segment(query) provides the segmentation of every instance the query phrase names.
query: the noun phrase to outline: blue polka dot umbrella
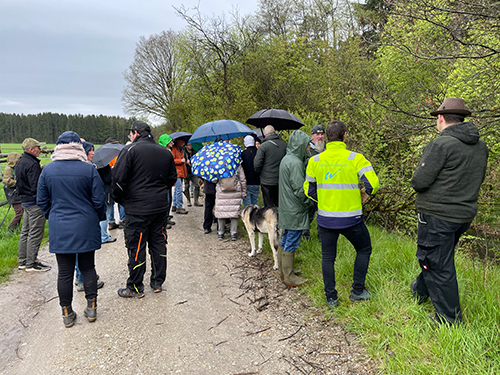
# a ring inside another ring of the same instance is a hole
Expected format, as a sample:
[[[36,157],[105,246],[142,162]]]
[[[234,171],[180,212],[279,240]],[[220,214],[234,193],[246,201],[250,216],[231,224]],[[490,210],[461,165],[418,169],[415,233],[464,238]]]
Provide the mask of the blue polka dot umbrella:
[[[191,159],[191,166],[193,174],[211,182],[215,182],[220,179],[233,176],[242,161],[241,156],[241,148],[238,146],[225,141],[220,141],[205,146],[194,155]]]

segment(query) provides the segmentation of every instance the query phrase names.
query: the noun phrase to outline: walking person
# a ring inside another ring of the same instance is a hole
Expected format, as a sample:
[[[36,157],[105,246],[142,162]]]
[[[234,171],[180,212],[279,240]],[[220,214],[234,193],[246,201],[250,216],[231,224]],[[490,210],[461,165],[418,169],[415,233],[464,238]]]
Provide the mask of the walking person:
[[[57,289],[65,327],[68,328],[74,325],[77,315],[72,308],[74,270],[77,260],[82,276],[87,306],[83,311],[89,322],[94,322],[97,317],[97,275],[95,269],[95,251],[101,247],[99,222],[106,217],[104,187],[96,169],[88,162],[78,134],[72,131],[66,131],[58,137],[52,158],[53,162],[46,165],[39,178],[37,202],[41,210],[49,222],[49,251],[56,254],[58,269]]]
[[[23,210],[20,198],[17,189],[16,185],[15,166],[22,156],[20,153],[14,152],[10,152],[7,157],[7,165],[3,173],[3,178],[2,178],[5,196],[8,202],[14,210],[14,216],[10,222],[8,228],[9,232],[14,232],[18,227],[21,221],[23,214]]]
[[[167,258],[167,234],[166,229],[168,202],[168,191],[175,184],[177,177],[173,156],[166,148],[156,143],[153,138],[150,127],[147,123],[140,121],[134,121],[130,130],[130,136],[131,144],[127,145],[121,150],[112,172],[113,176],[113,194],[115,201],[123,205],[125,212],[125,226],[124,230],[125,242],[128,254],[128,265],[129,275],[125,287],[118,290],[118,296],[125,298],[144,298],[144,287],[143,280],[146,269],[146,244],[148,244],[151,261],[151,268],[150,287],[154,293],[159,293],[166,278]]]
[[[305,171],[304,167],[309,146],[310,136],[299,130],[295,130],[290,136],[285,157],[281,161],[279,172],[279,199],[280,203],[278,221],[279,228],[284,230],[278,250],[278,263],[280,266],[280,273],[286,286],[289,287],[299,287],[306,281],[294,274],[294,266],[295,252],[300,246],[302,235],[302,231],[309,227],[309,212],[313,203],[306,196],[304,192]]]
[[[322,270],[325,295],[328,306],[334,309],[338,304],[338,296],[335,279],[335,263],[337,252],[337,241],[341,234],[346,237],[356,250],[356,258],[354,264],[353,281],[350,296],[351,301],[356,302],[370,299],[371,295],[365,287],[365,281],[372,249],[370,234],[363,220],[362,203],[372,194],[377,192],[379,185],[379,180],[371,164],[362,154],[347,150],[346,146],[347,128],[343,122],[335,120],[328,125],[326,132],[328,140],[325,151],[309,159],[304,186],[305,193],[308,197],[317,202],[318,208],[317,222],[322,250]],[[363,182],[364,188],[360,190],[359,181]]]
[[[258,205],[258,198],[260,190],[260,181],[259,177],[256,173],[254,167],[254,160],[257,152],[257,148],[255,146],[255,139],[252,135],[247,135],[244,139],[245,150],[241,153],[242,161],[242,166],[246,177],[247,185],[247,194],[245,198],[243,198],[243,205],[246,206],[250,204]]]
[[[45,227],[45,217],[36,202],[37,198],[37,192],[38,180],[42,170],[38,157],[41,152],[41,148],[45,143],[39,142],[35,139],[31,138],[27,138],[22,142],[22,147],[24,151],[23,155],[17,163],[15,167],[16,183],[19,196],[24,211],[23,220],[19,241],[18,256],[18,265],[19,269],[24,269],[28,272],[44,272],[50,270],[50,266],[40,263],[37,258],[41,242],[43,238]]]
[[[464,122],[465,117],[470,116],[471,112],[465,108],[465,100],[458,98],[446,98],[437,111],[430,112],[432,116],[436,116],[437,129],[440,135],[425,146],[419,165],[412,178],[411,184],[417,193],[415,205],[418,213],[418,232],[416,256],[422,270],[410,288],[415,298],[421,303],[430,297],[435,309],[435,320],[440,323],[460,323],[462,317],[454,258],[454,250],[461,236],[469,227],[477,212],[477,203],[479,191],[485,175],[489,151],[485,143],[481,140],[477,127],[471,122]]]

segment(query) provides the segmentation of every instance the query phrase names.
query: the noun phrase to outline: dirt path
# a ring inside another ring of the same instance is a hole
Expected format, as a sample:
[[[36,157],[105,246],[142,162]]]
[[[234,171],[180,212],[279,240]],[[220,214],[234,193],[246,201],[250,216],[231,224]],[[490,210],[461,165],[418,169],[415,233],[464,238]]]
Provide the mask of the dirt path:
[[[56,290],[57,269],[54,256],[45,248],[40,251],[40,258],[54,267],[48,273],[34,274],[16,271],[10,281],[0,287],[0,334],[0,374],[243,374],[372,374],[375,368],[355,339],[332,321],[324,321],[320,311],[308,306],[308,300],[296,290],[287,290],[279,280],[269,259],[247,257],[249,245],[246,234],[238,241],[218,241],[215,231],[206,236],[201,228],[203,207],[191,207],[188,215],[175,215],[177,225],[169,231],[168,271],[163,293],[155,294],[147,287],[145,299],[129,300],[118,297],[117,289],[124,286],[127,277],[126,258],[122,230],[111,231],[119,239],[116,243],[104,245],[96,254],[96,268],[105,285],[98,293],[98,320],[91,325],[83,315],[84,295],[75,291],[73,307],[78,314],[77,324],[69,329],[64,328]],[[144,280],[149,280],[149,269]]]

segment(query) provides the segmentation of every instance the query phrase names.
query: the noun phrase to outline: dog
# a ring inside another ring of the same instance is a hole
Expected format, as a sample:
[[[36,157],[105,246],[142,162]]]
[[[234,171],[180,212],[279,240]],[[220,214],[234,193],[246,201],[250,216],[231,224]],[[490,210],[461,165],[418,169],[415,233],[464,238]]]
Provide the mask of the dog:
[[[251,246],[251,251],[248,255],[252,257],[262,252],[263,238],[264,233],[268,234],[270,246],[273,252],[274,264],[274,270],[278,269],[277,250],[279,245],[280,233],[278,226],[278,209],[275,207],[261,207],[257,205],[248,205],[243,208],[240,215],[244,224],[250,240]],[[255,249],[255,232],[258,232],[259,237],[258,250]]]

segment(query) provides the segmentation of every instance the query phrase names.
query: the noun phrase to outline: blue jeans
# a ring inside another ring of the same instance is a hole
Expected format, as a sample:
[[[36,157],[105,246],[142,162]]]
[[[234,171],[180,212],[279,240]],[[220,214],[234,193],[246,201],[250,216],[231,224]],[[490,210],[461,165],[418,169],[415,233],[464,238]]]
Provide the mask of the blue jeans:
[[[101,243],[104,243],[110,239],[111,237],[108,232],[107,228],[108,224],[108,220],[104,220],[100,222],[101,232]],[[110,204],[106,204],[106,217],[108,218],[109,216],[113,206]]]
[[[118,204],[120,222],[123,222],[125,219],[125,214],[123,206]],[[108,216],[109,223],[110,222],[115,222],[115,219],[114,214],[115,216],[114,207],[114,203],[111,207],[110,213]]]
[[[173,205],[177,208],[182,208],[183,204],[183,193],[182,178],[177,178],[174,189],[173,201]]]
[[[280,245],[283,247],[285,252],[295,252],[295,250],[299,247],[301,240],[302,234],[302,230],[291,230],[285,229],[282,237]]]
[[[260,186],[258,185],[247,185],[247,194],[245,198],[243,198],[243,205],[246,206],[251,204],[253,205],[257,205],[258,203],[258,198],[260,190]]]
[[[335,271],[334,266],[337,253],[337,242],[340,234],[344,235],[354,247],[356,251],[356,256],[354,266],[352,290],[357,294],[361,294],[365,287],[365,281],[372,249],[370,235],[364,221],[352,227],[341,229],[331,229],[318,226],[318,232],[321,240],[322,252],[322,269],[325,295],[328,302],[329,299],[337,300],[337,292],[335,288]]]

